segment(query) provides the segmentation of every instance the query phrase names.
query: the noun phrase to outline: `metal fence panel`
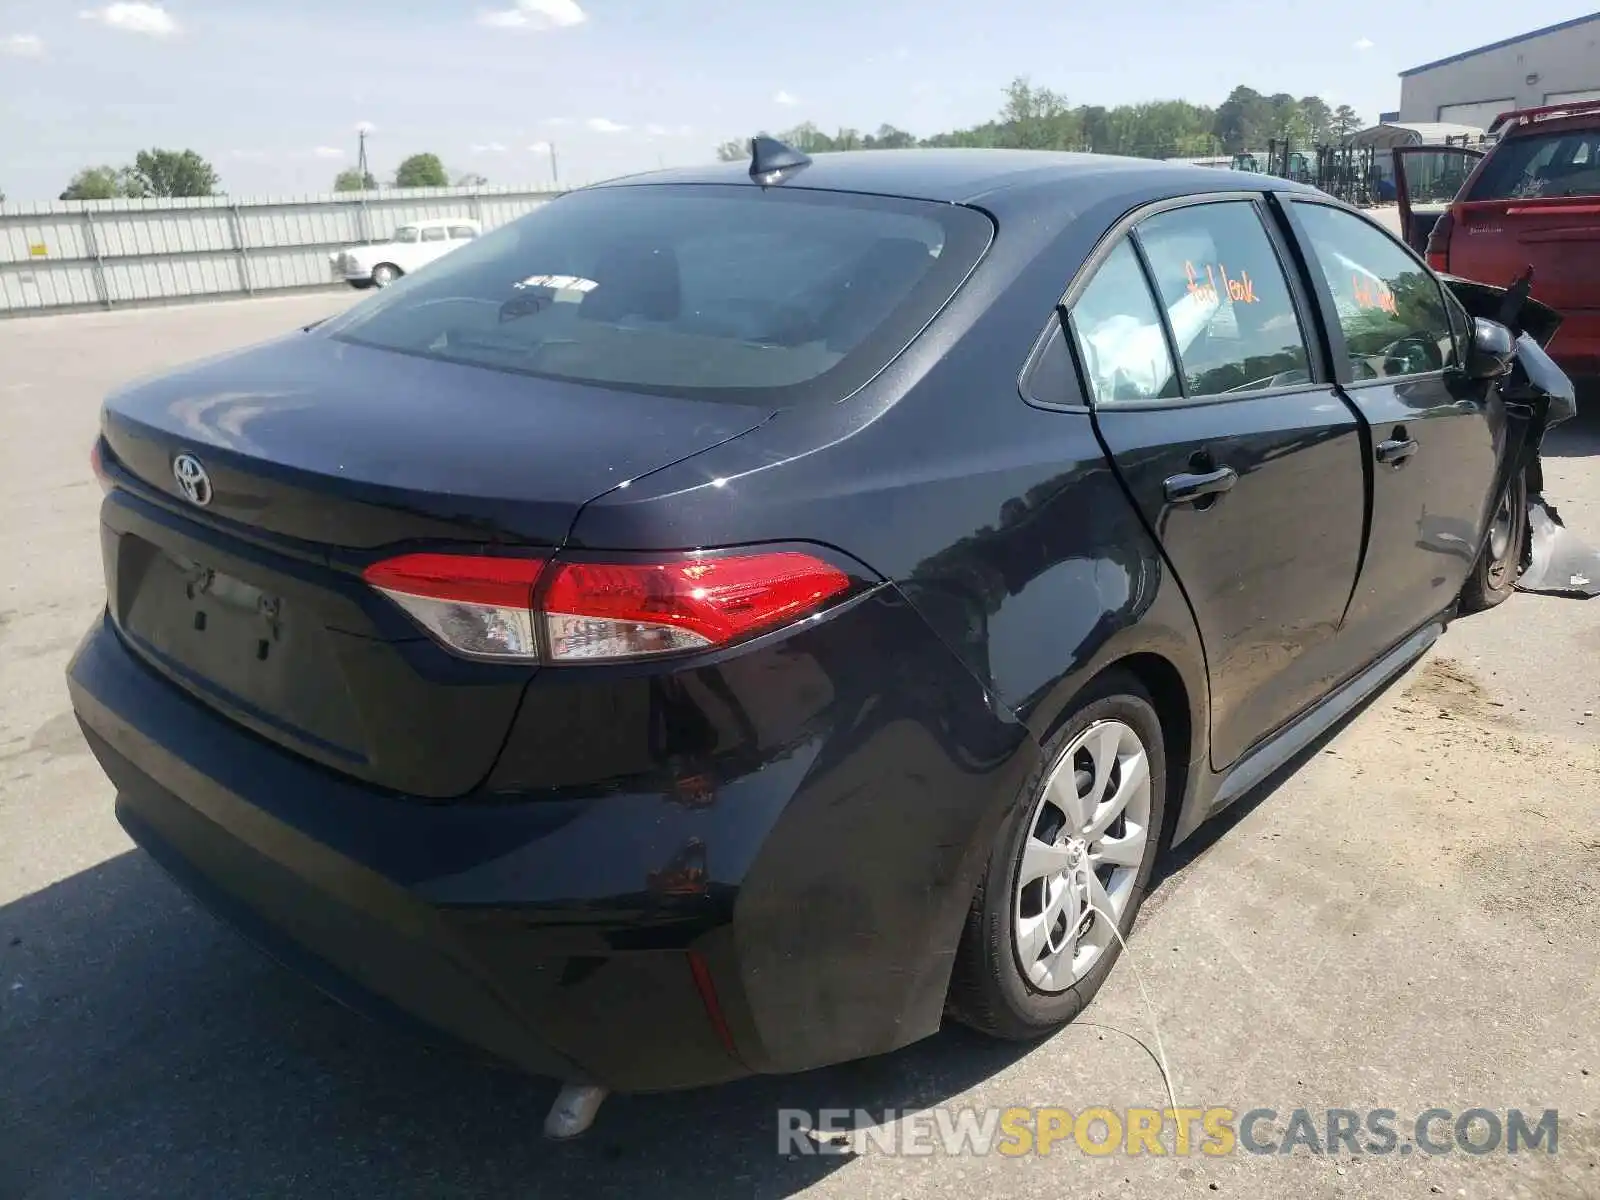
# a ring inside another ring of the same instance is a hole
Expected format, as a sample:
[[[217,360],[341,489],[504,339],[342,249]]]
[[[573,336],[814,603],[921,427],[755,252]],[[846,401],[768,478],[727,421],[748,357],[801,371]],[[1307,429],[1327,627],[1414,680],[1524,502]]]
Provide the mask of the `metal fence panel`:
[[[274,248],[262,250],[253,250],[248,254],[250,291],[260,291],[313,286],[326,283],[330,275],[327,252]]]
[[[0,264],[15,263],[34,266],[39,258],[77,259],[90,256],[84,238],[84,224],[80,217],[48,215],[25,217],[12,221],[0,214]]]
[[[92,264],[80,263],[24,265],[18,268],[0,269],[0,312],[41,312],[53,309],[93,305],[101,302]]]
[[[343,246],[384,240],[400,225],[421,219],[458,217],[477,220],[488,230],[520,217],[559,193],[511,187],[394,189],[363,193],[236,199],[230,197],[11,204],[0,208],[0,317],[87,307],[249,294],[330,284],[329,253]]]

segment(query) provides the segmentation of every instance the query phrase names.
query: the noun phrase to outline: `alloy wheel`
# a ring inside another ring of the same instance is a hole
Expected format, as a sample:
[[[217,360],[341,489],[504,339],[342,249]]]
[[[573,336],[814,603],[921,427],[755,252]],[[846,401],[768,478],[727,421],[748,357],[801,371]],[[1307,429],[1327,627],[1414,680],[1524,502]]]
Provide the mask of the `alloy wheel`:
[[[1082,979],[1097,963],[1115,937],[1110,922],[1121,923],[1133,898],[1137,876],[1151,833],[1151,785],[1148,753],[1136,730],[1119,720],[1094,722],[1068,744],[1046,780],[1028,818],[1028,834],[1022,850],[1014,901],[1014,947],[1023,976],[1036,990],[1058,994]]]
[[[1513,511],[1511,489],[1508,488],[1501,500],[1490,527],[1488,544],[1490,560],[1487,567],[1487,573],[1491,586],[1502,587],[1506,574],[1513,566],[1508,557],[1514,540]]]

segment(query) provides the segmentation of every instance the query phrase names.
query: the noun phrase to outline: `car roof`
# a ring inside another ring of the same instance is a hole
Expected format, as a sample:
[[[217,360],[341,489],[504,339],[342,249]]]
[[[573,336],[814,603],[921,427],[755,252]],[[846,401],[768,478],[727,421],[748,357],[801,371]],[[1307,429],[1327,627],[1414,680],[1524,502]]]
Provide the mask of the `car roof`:
[[[1271,176],[1150,159],[1082,153],[999,149],[910,149],[818,153],[810,164],[779,186],[801,189],[883,194],[946,203],[971,203],[1043,185],[1072,182],[1077,197],[1085,201],[1157,191],[1165,194],[1238,190],[1316,190]],[[749,177],[747,161],[738,161],[707,166],[667,169],[606,181],[597,187],[661,184],[714,184],[760,186]]]

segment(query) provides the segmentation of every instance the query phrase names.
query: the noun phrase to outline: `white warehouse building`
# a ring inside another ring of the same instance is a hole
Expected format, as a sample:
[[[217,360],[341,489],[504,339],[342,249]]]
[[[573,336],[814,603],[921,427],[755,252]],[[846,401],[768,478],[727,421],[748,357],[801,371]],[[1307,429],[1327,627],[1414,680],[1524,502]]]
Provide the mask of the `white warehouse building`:
[[[1486,129],[1497,115],[1508,110],[1600,99],[1600,13],[1594,13],[1450,56],[1401,72],[1401,97],[1398,118],[1401,123],[1446,122]]]

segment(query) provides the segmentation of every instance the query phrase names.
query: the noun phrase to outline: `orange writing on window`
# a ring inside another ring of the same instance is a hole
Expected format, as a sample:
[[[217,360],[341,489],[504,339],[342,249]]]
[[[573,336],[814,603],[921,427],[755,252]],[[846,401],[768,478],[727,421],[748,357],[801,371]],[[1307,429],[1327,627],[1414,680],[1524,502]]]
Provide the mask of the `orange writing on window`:
[[[1230,277],[1224,264],[1205,264],[1205,280],[1201,280],[1194,264],[1186,260],[1185,265],[1188,293],[1202,299],[1214,302],[1219,299],[1219,279],[1221,294],[1226,294],[1233,303],[1253,304],[1258,302],[1253,282],[1247,271],[1240,271],[1236,277]]]
[[[1353,296],[1358,308],[1378,309],[1391,315],[1398,315],[1397,303],[1391,289],[1382,281],[1374,277],[1363,278],[1360,274],[1352,274]]]

